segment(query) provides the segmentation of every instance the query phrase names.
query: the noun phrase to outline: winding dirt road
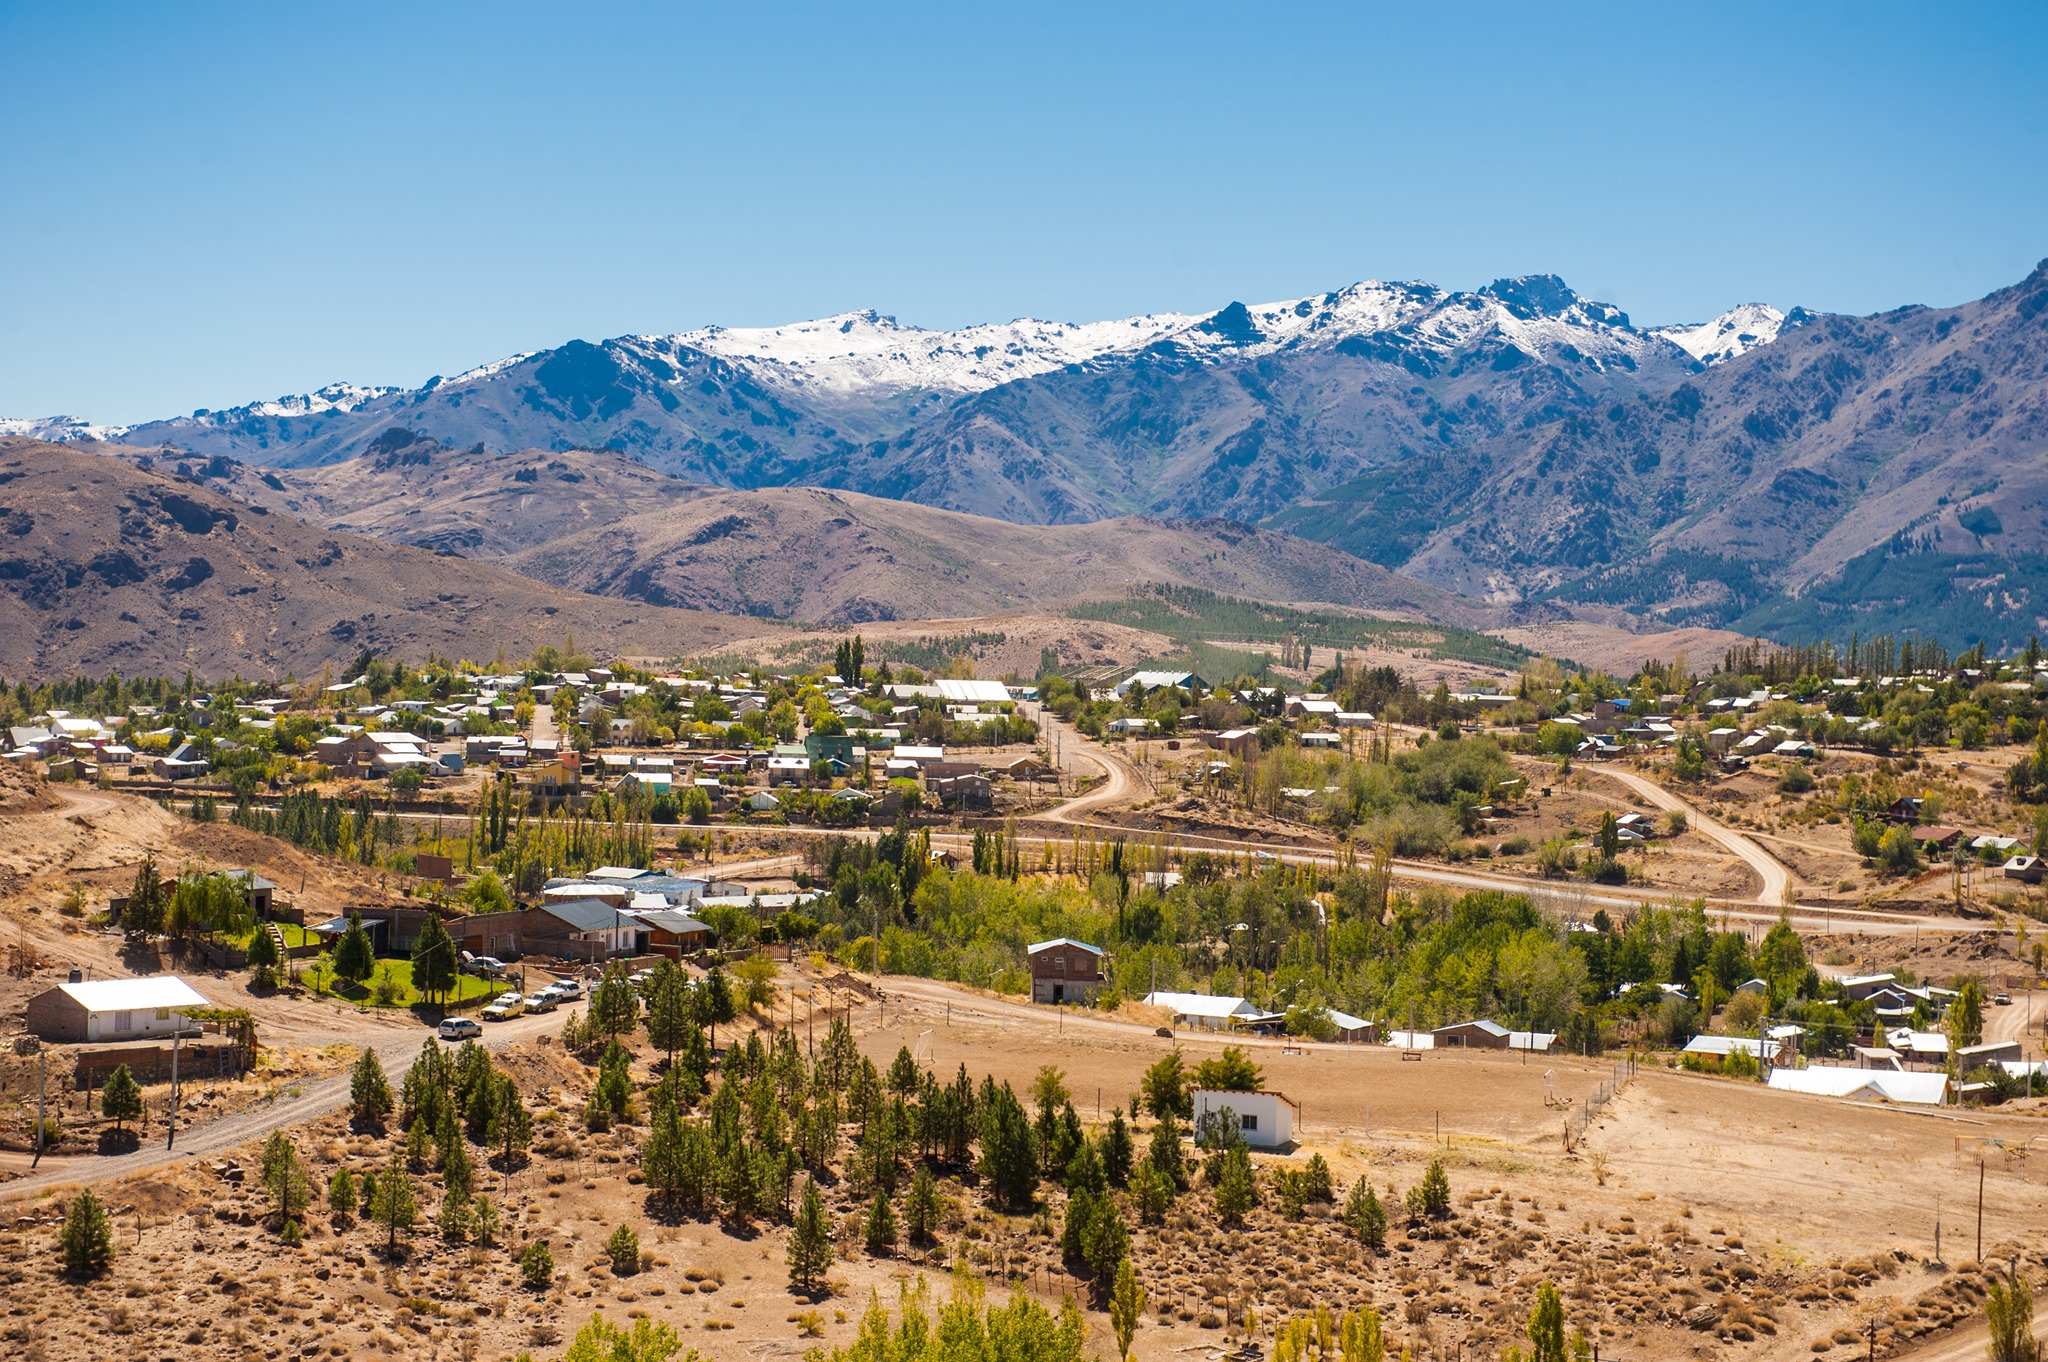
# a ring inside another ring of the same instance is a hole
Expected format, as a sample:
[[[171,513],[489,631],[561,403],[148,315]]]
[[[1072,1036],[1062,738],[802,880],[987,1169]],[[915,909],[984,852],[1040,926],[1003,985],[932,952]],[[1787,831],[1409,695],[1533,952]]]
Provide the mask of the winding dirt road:
[[[1657,808],[1684,812],[1691,829],[1720,844],[1754,871],[1763,885],[1754,902],[1774,907],[1787,904],[1789,892],[1801,886],[1790,871],[1755,842],[1701,811],[1670,791],[1641,776],[1608,767],[1593,767],[1596,773],[1618,782]]]

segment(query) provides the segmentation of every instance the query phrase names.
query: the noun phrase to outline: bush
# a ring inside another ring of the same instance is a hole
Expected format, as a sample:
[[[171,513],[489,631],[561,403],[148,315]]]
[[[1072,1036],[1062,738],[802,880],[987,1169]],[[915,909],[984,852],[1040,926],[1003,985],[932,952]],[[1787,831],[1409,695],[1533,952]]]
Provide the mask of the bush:
[[[1811,792],[1816,785],[1811,772],[1804,764],[1794,764],[1786,770],[1779,780],[1777,788],[1781,793],[1799,795]]]
[[[546,1241],[537,1239],[519,1256],[518,1261],[523,1281],[530,1289],[543,1289],[551,1283],[555,1270],[553,1257]]]
[[[605,1252],[610,1260],[614,1272],[621,1276],[630,1275],[638,1271],[640,1251],[639,1241],[634,1231],[628,1226],[622,1224],[616,1228],[605,1244]]]

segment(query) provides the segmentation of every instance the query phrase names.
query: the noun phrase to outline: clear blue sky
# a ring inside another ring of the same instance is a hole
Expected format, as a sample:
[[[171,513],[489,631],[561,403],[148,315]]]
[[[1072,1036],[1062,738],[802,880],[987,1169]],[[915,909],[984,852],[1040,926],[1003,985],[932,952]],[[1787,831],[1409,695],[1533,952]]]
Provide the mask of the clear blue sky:
[[[2048,247],[2048,5],[1912,5],[1145,5],[83,5],[0,3],[0,415],[128,421],[305,390],[331,380],[408,383],[573,337],[781,322],[868,306],[931,327],[1032,315],[1073,320],[1293,297],[1373,276],[1471,287],[1503,274],[1548,271],[1650,323],[1699,319],[1746,299],[1850,311],[1965,300],[2022,277]]]

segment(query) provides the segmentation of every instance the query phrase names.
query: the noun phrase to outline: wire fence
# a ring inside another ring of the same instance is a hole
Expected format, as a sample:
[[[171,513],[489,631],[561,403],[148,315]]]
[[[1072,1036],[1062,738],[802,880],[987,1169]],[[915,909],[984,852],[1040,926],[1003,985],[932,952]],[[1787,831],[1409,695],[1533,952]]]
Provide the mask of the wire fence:
[[[1591,1122],[1622,1089],[1635,1074],[1635,1060],[1632,1056],[1609,1065],[1609,1071],[1591,1094],[1580,1104],[1566,1113],[1564,1127],[1564,1142],[1568,1152],[1583,1137]]]

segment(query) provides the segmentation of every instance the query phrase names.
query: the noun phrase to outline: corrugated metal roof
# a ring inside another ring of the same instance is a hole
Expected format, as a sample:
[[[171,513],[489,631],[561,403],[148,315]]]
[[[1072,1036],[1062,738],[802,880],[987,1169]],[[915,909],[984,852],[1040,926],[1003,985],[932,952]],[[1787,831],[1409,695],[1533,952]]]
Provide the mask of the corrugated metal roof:
[[[60,989],[90,1012],[199,1008],[211,1007],[210,1002],[179,977],[172,974],[124,979],[93,980],[57,985]]]

